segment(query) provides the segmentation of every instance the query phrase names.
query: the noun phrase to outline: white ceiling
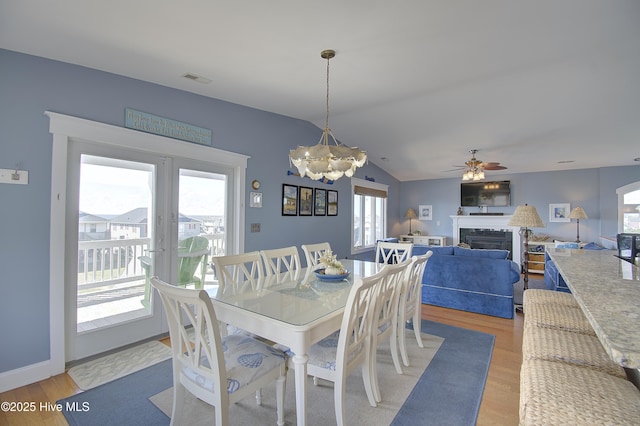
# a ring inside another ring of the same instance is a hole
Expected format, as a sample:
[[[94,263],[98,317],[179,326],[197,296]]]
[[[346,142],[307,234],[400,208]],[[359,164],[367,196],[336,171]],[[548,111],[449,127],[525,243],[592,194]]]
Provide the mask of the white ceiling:
[[[632,165],[640,152],[640,0],[328,0],[312,2],[300,0],[98,0],[0,0],[0,47],[98,69],[310,121],[323,128],[325,119],[326,61],[319,57],[324,48],[338,51],[330,71],[330,126],[340,142],[368,150],[369,160],[402,181],[454,177],[461,173],[447,171],[469,159],[469,149],[479,149],[478,160],[503,163],[509,170],[488,172],[488,177],[511,173]],[[189,72],[212,80],[205,85],[180,77]],[[299,143],[316,144],[317,139]]]

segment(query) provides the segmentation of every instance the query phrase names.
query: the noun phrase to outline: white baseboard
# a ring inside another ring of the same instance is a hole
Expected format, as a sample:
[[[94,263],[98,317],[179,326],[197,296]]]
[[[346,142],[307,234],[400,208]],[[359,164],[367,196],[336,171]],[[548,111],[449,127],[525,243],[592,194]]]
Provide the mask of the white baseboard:
[[[41,362],[2,373],[0,373],[0,393],[24,386],[51,377],[51,373],[50,360]]]

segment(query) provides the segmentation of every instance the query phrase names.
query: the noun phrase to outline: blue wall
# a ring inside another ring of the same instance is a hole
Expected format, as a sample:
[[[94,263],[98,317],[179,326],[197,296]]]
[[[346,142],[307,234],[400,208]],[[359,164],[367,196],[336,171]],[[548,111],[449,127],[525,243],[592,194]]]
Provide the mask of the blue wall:
[[[344,178],[329,186],[287,175],[289,149],[303,143],[317,143],[321,130],[311,123],[116,75],[0,49],[0,168],[11,168],[21,161],[21,168],[29,171],[29,185],[0,185],[0,343],[0,373],[49,360],[49,256],[51,161],[51,137],[46,110],[123,127],[125,107],[132,108],[213,130],[213,145],[218,148],[248,155],[247,183],[256,178],[262,182],[263,209],[246,208],[245,247],[246,251],[329,240],[339,257],[350,256],[351,218],[350,182]],[[536,205],[544,219],[548,203],[581,201],[591,219],[580,225],[584,240],[597,238],[601,221],[607,235],[615,235],[616,205],[615,188],[640,179],[640,167],[619,168],[504,176],[513,182],[514,205],[526,202]],[[374,176],[376,182],[390,185],[388,204],[388,229],[390,236],[408,232],[408,221],[403,218],[406,208],[431,203],[434,208],[434,220],[429,222],[413,221],[415,229],[420,228],[432,234],[452,236],[450,215],[455,214],[458,204],[459,178],[400,183],[372,163],[356,173],[356,177]],[[282,183],[334,189],[339,192],[339,213],[337,217],[282,217],[280,213]],[[573,237],[575,223],[550,226],[544,231],[558,237]],[[249,233],[250,223],[261,223],[261,233]]]
[[[528,204],[536,207],[546,227],[533,229],[535,234],[545,234],[555,239],[574,241],[576,236],[576,222],[549,222],[549,203],[569,203],[572,208],[579,206],[583,207],[590,219],[580,221],[580,240],[599,242],[601,236],[614,238],[617,232],[617,188],[640,180],[640,166],[628,166],[593,169],[498,175],[494,175],[495,180],[511,180],[511,207],[489,208],[489,212],[512,214],[517,205]],[[450,244],[453,234],[453,226],[450,216],[456,214],[460,201],[460,177],[448,179],[404,182],[400,184],[400,202],[405,210],[410,207],[417,208],[419,204],[433,205],[433,221],[413,221],[413,230],[419,229],[426,234],[447,236]],[[409,226],[408,219],[404,219],[401,223],[392,229],[392,235],[407,234]],[[462,209],[466,214],[481,211],[477,208],[466,207]]]
[[[0,299],[0,373],[49,359],[49,226],[52,140],[46,110],[123,127],[125,108],[130,108],[185,122],[212,130],[214,147],[251,156],[247,170],[247,186],[255,178],[262,182],[263,208],[246,208],[245,251],[329,241],[340,258],[350,255],[351,200],[349,179],[341,179],[330,186],[286,174],[289,169],[288,151],[301,143],[316,144],[322,131],[308,122],[108,73],[0,49],[0,168],[12,168],[21,161],[21,168],[29,171],[29,185],[0,185]],[[338,217],[281,217],[282,183],[334,189],[340,193]],[[397,205],[398,182],[372,163],[356,173],[356,177],[374,176],[377,182],[390,185],[391,201]],[[261,233],[250,233],[250,223],[261,223]],[[391,223],[399,221],[391,212]],[[247,206],[250,188],[247,187]]]

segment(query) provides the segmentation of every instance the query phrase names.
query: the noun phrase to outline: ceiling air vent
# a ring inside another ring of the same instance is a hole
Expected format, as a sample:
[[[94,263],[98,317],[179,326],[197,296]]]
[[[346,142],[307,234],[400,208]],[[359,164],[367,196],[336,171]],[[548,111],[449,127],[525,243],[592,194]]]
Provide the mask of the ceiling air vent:
[[[184,74],[182,77],[198,82],[203,84],[207,84],[211,82],[211,80],[191,73],[186,73],[188,74]]]

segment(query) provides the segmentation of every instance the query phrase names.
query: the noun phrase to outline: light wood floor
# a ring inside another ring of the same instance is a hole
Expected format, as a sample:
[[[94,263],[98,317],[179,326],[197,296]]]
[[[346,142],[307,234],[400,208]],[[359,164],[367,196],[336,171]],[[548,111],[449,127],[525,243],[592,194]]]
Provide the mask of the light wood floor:
[[[523,318],[521,314],[516,314],[515,320],[510,320],[425,305],[423,305],[423,318],[433,321],[492,334],[496,336],[492,359],[478,418],[477,425],[518,425],[519,373],[522,357],[521,353]],[[0,394],[0,402],[35,402],[36,410],[32,412],[15,413],[0,411],[0,425],[12,426],[25,425],[68,425],[61,413],[39,409],[41,403],[54,403],[58,400],[80,392],[71,378],[65,373],[52,378]],[[168,338],[164,342],[168,344]]]

